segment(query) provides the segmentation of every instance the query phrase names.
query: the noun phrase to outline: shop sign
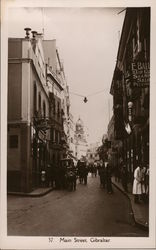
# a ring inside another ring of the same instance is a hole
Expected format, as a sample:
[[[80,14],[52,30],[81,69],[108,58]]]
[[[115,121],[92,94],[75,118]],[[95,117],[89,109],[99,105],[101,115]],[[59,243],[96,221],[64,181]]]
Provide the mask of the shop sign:
[[[133,87],[147,87],[149,86],[150,78],[150,66],[149,62],[145,62],[137,61],[136,62],[132,62],[131,64],[131,68],[133,83]]]

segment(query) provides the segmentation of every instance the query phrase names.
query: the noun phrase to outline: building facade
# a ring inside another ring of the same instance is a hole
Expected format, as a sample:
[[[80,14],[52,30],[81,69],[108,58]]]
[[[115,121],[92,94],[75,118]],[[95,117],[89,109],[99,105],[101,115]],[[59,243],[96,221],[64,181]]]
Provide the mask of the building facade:
[[[63,136],[64,136],[64,117],[63,119],[64,110],[62,104],[62,92],[64,92],[64,82],[62,81],[61,74],[61,70],[60,65],[58,59],[58,54],[56,48],[56,40],[44,40],[43,42],[44,52],[46,64],[46,70],[47,82],[49,93],[49,113],[50,135],[50,147],[49,151],[50,155],[49,154],[50,163],[55,166],[58,166],[60,161],[63,157],[65,145],[66,141],[65,143]]]
[[[29,192],[41,185],[41,171],[46,171],[48,165],[53,164],[58,166],[60,161],[67,153],[68,146],[66,138],[66,133],[64,123],[66,110],[69,110],[69,105],[64,101],[68,87],[64,84],[65,76],[58,57],[58,52],[56,49],[56,40],[46,41],[43,40],[42,34],[32,31],[32,36],[30,37],[30,29],[26,27],[26,38],[9,38],[8,45],[8,123],[7,166],[7,177],[8,191],[12,191]]]
[[[114,134],[116,139],[122,142],[122,158],[126,165],[131,179],[133,179],[133,173],[138,163],[146,167],[149,163],[149,98],[150,76],[150,8],[127,8],[124,22],[118,51],[116,67],[115,68],[110,92],[113,96],[114,120]]]
[[[27,192],[37,185],[38,171],[45,166],[48,148],[47,141],[49,137],[49,134],[47,130],[42,130],[42,124],[36,125],[35,117],[37,110],[41,117],[47,117],[49,112],[48,108],[49,104],[48,97],[48,93],[46,87],[46,78],[45,65],[43,53],[42,40],[39,34],[35,40],[27,37],[22,39],[9,39],[8,50],[8,124],[8,153],[7,151],[8,159],[8,190],[11,190]],[[34,146],[34,138],[36,134],[37,140],[36,149]]]

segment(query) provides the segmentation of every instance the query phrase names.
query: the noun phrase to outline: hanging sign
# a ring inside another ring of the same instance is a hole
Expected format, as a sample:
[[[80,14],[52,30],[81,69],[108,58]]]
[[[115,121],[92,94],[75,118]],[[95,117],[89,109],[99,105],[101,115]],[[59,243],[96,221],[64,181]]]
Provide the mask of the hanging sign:
[[[149,87],[150,77],[150,66],[149,62],[145,62],[137,61],[136,62],[132,62],[131,64],[131,68],[133,83],[133,87]]]

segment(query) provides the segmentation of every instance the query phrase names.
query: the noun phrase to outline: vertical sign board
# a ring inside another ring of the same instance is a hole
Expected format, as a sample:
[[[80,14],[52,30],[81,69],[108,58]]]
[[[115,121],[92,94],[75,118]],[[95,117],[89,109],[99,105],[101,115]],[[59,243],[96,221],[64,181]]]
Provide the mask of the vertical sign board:
[[[135,62],[132,62],[131,65],[132,77],[133,81],[133,85],[134,87],[138,87],[142,88],[149,87],[150,77],[150,66],[149,62],[144,62],[139,61]]]

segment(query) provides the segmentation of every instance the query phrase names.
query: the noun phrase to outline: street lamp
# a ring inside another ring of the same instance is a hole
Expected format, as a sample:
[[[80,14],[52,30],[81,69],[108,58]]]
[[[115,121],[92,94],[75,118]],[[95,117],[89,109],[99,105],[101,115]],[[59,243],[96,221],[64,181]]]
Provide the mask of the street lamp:
[[[128,102],[128,118],[131,123],[132,120],[132,112],[133,104],[130,100],[130,102]]]

